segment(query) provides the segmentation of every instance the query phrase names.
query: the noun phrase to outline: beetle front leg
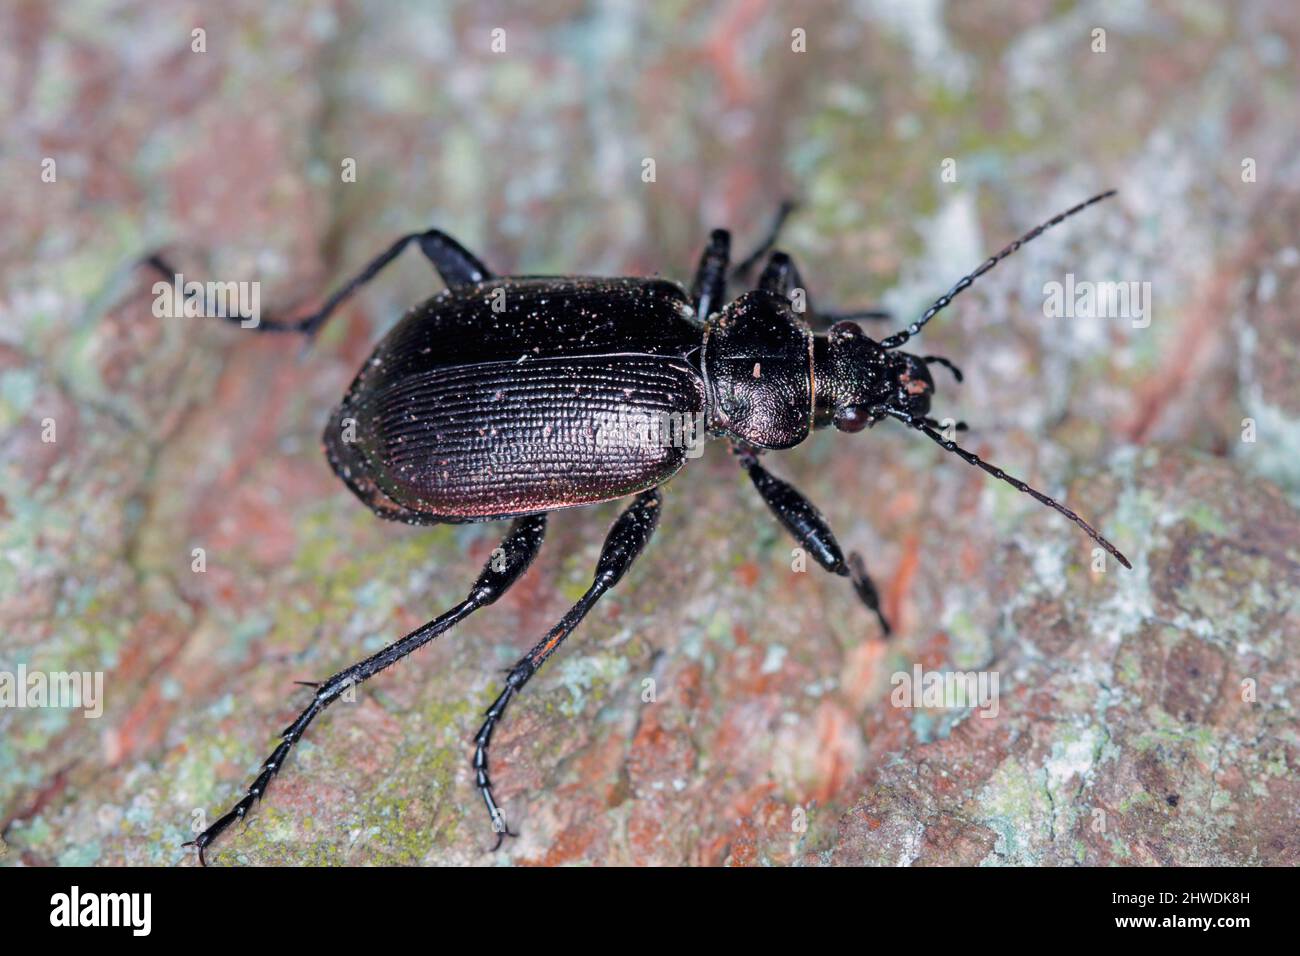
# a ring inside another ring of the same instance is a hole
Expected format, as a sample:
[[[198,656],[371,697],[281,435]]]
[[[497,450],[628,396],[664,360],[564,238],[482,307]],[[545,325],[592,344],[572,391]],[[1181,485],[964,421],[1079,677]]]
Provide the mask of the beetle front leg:
[[[768,472],[751,452],[739,451],[738,456],[741,464],[747,471],[754,485],[780,522],[823,568],[830,572],[850,579],[859,598],[876,616],[885,635],[889,636],[892,629],[881,609],[877,588],[868,574],[860,553],[851,553],[846,561],[839,545],[822,514],[807,498],[791,485]]]
[[[796,209],[798,203],[788,198],[781,201],[769,230],[758,246],[731,269],[730,278],[736,281],[744,282],[762,257],[776,245],[783,227],[791,213]]]
[[[426,644],[480,608],[493,603],[513,585],[531,564],[540,548],[546,528],[546,515],[517,518],[500,547],[493,553],[466,599],[440,616],[366,659],[345,669],[318,685],[312,702],[281,734],[281,742],[261,767],[261,771],[244,796],[234,807],[185,846],[196,846],[200,864],[206,865],[205,849],[236,821],[243,819],[261,797],[311,722],[330,704],[345,692]]]
[[[696,307],[697,321],[705,322],[711,313],[725,305],[727,280],[744,281],[760,258],[774,246],[786,220],[795,207],[795,202],[787,199],[782,202],[767,235],[753,251],[734,267],[730,267],[730,232],[722,229],[714,230],[699,263],[691,289],[692,300]]]
[[[812,306],[812,301],[797,267],[789,255],[781,251],[773,251],[757,283],[757,289],[771,292],[790,302],[796,290],[801,290],[803,315],[801,317],[810,324],[816,314]]]
[[[802,290],[803,309],[800,316],[814,331],[824,331],[836,322],[848,320],[882,320],[892,318],[891,313],[885,310],[823,311],[819,312],[813,308],[811,297],[795,264],[789,255],[780,251],[773,251],[758,282],[757,288],[774,293],[790,301],[795,290]]]
[[[492,850],[498,850],[506,835],[517,835],[510,831],[494,795],[493,786],[488,774],[488,752],[493,731],[501,719],[509,703],[583,619],[600,597],[620,580],[651,538],[659,519],[661,495],[653,489],[640,494],[615,522],[607,535],[591,586],[564,616],[509,672],[505,687],[486,712],[484,722],[474,738],[476,747],[473,761],[476,783],[488,811],[497,840]]]

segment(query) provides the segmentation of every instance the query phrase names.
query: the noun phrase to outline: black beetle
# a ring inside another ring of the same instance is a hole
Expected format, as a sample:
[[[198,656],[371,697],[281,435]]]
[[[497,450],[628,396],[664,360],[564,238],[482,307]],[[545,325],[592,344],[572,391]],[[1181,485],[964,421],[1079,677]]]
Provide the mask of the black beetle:
[[[415,241],[448,288],[409,311],[379,344],[328,421],[323,441],[332,469],[379,516],[415,525],[514,519],[506,536],[462,602],[400,640],[316,686],[314,700],[289,727],[242,800],[192,841],[203,864],[205,848],[257,802],[313,719],[346,689],[369,678],[497,599],[526,571],[540,549],[549,511],[635,496],[608,532],[592,583],[579,602],[512,668],[475,738],[475,779],[500,842],[510,832],[493,794],[487,755],[493,731],[509,703],[639,555],[657,526],[661,498],[658,488],[679,470],[703,437],[726,439],[776,517],[824,569],[848,579],[888,635],[875,587],[859,555],[845,557],[821,513],[809,500],[759,464],[759,454],[800,444],[817,427],[856,433],[890,416],[922,432],[941,446],[1068,517],[1128,569],[1129,561],[1077,514],[945,438],[929,411],[934,385],[927,366],[940,363],[960,381],[961,372],[946,359],[897,351],[957,295],[1024,243],[1114,191],[1079,204],[1027,233],[964,277],[906,329],[875,342],[852,320],[887,316],[877,311],[833,314],[813,311],[793,260],[772,248],[791,204],[784,204],[768,237],[753,254],[731,269],[729,233],[713,231],[689,292],[667,279],[495,276],[471,253],[438,229],[403,236],[307,318],[261,321],[258,330],[313,335],[340,304]],[[771,251],[756,288],[727,301],[728,279],[742,278]],[[172,279],[174,270],[157,254],[145,263]]]

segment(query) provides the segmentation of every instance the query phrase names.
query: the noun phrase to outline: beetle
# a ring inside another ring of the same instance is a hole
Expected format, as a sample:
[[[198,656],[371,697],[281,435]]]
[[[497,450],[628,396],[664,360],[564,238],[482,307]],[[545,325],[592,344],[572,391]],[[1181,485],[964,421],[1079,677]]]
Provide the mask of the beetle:
[[[891,417],[1068,518],[1128,569],[1131,563],[1087,522],[1051,498],[958,445],[929,414],[935,384],[928,367],[939,364],[961,382],[961,371],[945,358],[899,350],[980,276],[1047,229],[1115,193],[1112,189],[1068,209],[1008,245],[960,280],[907,328],[876,341],[857,322],[889,317],[880,311],[815,312],[793,259],[773,247],[792,204],[784,203],[763,244],[733,268],[727,230],[713,230],[688,289],[663,278],[540,276],[497,276],[455,239],[436,229],[402,236],[311,314],[291,321],[267,317],[256,329],[314,336],[339,306],[414,242],[440,275],[447,289],[409,310],[380,341],[329,418],[322,441],[331,468],[362,502],[381,518],[417,525],[512,520],[507,533],[462,601],[419,629],[315,686],[313,700],[288,727],[241,800],[190,842],[202,865],[207,847],[256,804],[314,719],[336,698],[500,598],[526,571],[540,550],[549,512],[631,497],[607,534],[591,585],[569,611],[512,667],[474,738],[474,779],[500,844],[511,832],[495,796],[488,761],[492,736],[510,703],[642,552],[658,524],[662,485],[684,466],[699,439],[724,439],[777,519],[825,570],[847,579],[887,636],[891,630],[861,555],[845,555],[821,512],[793,486],[771,474],[759,461],[762,453],[796,447],[816,428],[856,433]],[[754,288],[728,300],[728,283],[745,278],[766,254],[766,264]],[[143,261],[170,279],[175,270],[157,253]]]

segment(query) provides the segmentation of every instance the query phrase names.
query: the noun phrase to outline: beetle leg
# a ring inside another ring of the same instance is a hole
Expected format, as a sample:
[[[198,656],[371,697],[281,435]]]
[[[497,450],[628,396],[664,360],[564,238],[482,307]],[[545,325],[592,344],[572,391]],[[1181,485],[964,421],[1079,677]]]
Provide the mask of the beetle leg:
[[[799,316],[815,331],[824,331],[836,322],[848,320],[880,320],[892,318],[891,313],[882,310],[830,311],[817,312],[813,307],[811,297],[793,260],[785,252],[773,251],[759,280],[757,288],[771,292],[791,301],[795,290],[802,290],[802,310]]]
[[[608,532],[597,566],[593,582],[581,598],[547,634],[509,671],[505,687],[486,712],[484,721],[474,739],[476,745],[473,763],[477,785],[487,808],[497,840],[492,850],[498,849],[506,835],[516,835],[510,831],[494,795],[493,786],[488,774],[488,752],[492,734],[511,700],[579,624],[601,596],[620,580],[647,544],[657,526],[662,498],[658,491],[653,489],[638,495],[635,500],[619,517]]]
[[[744,282],[760,259],[775,246],[784,225],[789,216],[795,209],[798,203],[788,198],[781,202],[767,234],[757,247],[731,269],[731,278]]]
[[[261,797],[297,742],[310,724],[326,707],[346,691],[403,658],[464,619],[477,609],[493,603],[526,571],[540,549],[546,526],[546,514],[517,518],[501,546],[495,550],[465,600],[440,616],[366,659],[343,670],[317,686],[311,704],[280,734],[282,740],[262,766],[259,774],[246,793],[234,807],[185,846],[196,846],[200,864],[206,865],[205,849],[236,821],[243,819]]]
[[[436,229],[432,229],[415,236],[424,255],[433,265],[447,286],[452,287],[480,282],[494,277],[493,273],[473,254],[452,237]]]
[[[771,292],[789,301],[793,301],[792,296],[798,290],[802,291],[802,303],[799,310],[808,317],[815,315],[811,300],[798,269],[788,254],[778,250],[772,252],[757,284],[757,289]]]
[[[728,266],[730,251],[730,233],[723,229],[716,229],[711,233],[709,242],[701,256],[691,287],[690,295],[695,307],[697,321],[705,323],[710,315],[725,304]]]
[[[741,464],[747,471],[754,485],[779,521],[824,569],[842,577],[849,577],[862,603],[875,614],[886,637],[891,633],[891,628],[881,609],[877,590],[866,570],[863,560],[857,552],[851,553],[847,561],[827,522],[818,509],[792,485],[774,476],[763,467],[752,453],[743,451],[737,453]]]
[[[331,295],[318,311],[295,319],[287,319],[274,316],[258,316],[255,324],[246,324],[249,316],[232,313],[222,316],[228,320],[264,332],[296,332],[311,337],[315,335],[342,302],[375,277],[414,240],[450,288],[491,278],[492,274],[477,258],[454,239],[438,230],[434,229],[420,233],[411,233],[400,238],[367,265],[364,269]],[[144,257],[141,263],[157,272],[169,281],[174,281],[179,274],[168,260],[158,253]]]

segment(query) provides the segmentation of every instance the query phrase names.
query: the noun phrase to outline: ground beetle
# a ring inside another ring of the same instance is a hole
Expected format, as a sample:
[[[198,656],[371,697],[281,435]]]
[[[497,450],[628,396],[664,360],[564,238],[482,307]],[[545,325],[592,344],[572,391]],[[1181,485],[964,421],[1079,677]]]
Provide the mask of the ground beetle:
[[[1046,229],[1115,192],[1109,191],[1079,204],[1027,233],[965,276],[908,328],[875,342],[854,320],[888,317],[879,311],[835,314],[813,310],[791,257],[772,249],[791,204],[784,204],[767,238],[751,256],[731,268],[729,233],[713,231],[688,292],[676,283],[658,278],[496,276],[455,240],[437,229],[403,236],[310,315],[296,320],[263,319],[259,330],[314,335],[340,304],[415,242],[448,288],[408,312],[378,345],[329,419],[323,438],[329,464],[360,500],[381,517],[417,525],[514,519],[509,531],[462,602],[405,637],[317,686],[311,704],[292,722],[241,801],[191,842],[203,863],[205,849],[259,800],[311,722],[336,698],[496,600],[526,571],[540,549],[549,511],[633,497],[607,535],[591,586],[569,611],[511,670],[474,739],[475,779],[500,844],[509,831],[487,774],[490,737],[512,699],[634,562],[656,529],[661,499],[658,488],[680,469],[690,454],[687,423],[699,421],[705,436],[726,440],[775,516],[824,569],[848,579],[888,635],[877,592],[858,554],[846,558],[820,511],[791,485],[770,474],[759,462],[760,454],[801,444],[813,429],[830,426],[853,434],[890,416],[1069,518],[1127,569],[1129,561],[1078,515],[946,438],[929,412],[934,385],[927,366],[944,365],[960,382],[962,373],[946,359],[897,351],[974,280]],[[765,254],[769,257],[755,288],[727,301],[728,282],[745,278]],[[676,422],[679,428],[632,427],[629,441],[618,424]],[[171,279],[175,271],[157,254],[145,262]]]

